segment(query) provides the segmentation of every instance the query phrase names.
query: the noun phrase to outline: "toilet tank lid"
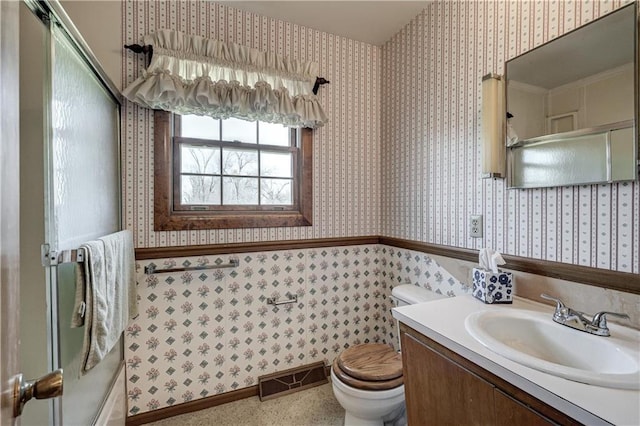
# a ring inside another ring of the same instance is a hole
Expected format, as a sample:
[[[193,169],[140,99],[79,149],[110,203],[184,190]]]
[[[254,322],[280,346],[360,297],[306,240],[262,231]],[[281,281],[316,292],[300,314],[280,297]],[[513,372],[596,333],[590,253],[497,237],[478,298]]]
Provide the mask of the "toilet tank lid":
[[[405,284],[394,287],[392,291],[392,296],[408,304],[414,304],[439,299],[446,298],[444,296],[416,285]]]

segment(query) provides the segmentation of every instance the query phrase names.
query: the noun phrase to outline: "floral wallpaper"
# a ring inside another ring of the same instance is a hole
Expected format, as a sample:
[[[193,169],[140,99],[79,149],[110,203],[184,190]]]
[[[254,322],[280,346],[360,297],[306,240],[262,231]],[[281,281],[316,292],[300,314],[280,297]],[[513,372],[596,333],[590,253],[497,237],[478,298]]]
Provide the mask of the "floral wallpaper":
[[[128,415],[133,415],[258,384],[258,376],[322,360],[328,365],[339,352],[351,345],[368,342],[396,343],[395,326],[390,312],[391,304],[389,297],[394,286],[401,284],[419,285],[448,296],[469,292],[468,287],[458,281],[425,254],[378,245],[363,245],[329,248],[263,252],[223,256],[207,256],[141,261],[137,263],[140,317],[130,323],[125,333],[125,354],[127,377]],[[239,267],[162,274],[161,269],[228,263],[233,257],[239,261]],[[275,307],[266,303],[267,297],[285,301],[296,295],[298,301]],[[145,275],[144,266],[156,267],[156,274]]]

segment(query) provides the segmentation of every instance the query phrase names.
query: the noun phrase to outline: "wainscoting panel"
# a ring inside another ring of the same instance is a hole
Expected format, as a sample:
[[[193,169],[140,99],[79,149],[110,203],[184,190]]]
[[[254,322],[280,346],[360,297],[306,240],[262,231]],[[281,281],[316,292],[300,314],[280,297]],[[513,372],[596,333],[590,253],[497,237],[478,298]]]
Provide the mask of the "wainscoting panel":
[[[424,253],[373,244],[365,245],[162,259],[150,259],[137,262],[140,317],[129,324],[125,338],[127,373],[128,416],[134,415],[256,385],[258,376],[318,361],[330,364],[339,352],[352,345],[368,342],[395,343],[395,324],[391,316],[390,294],[393,287],[400,284],[419,285],[448,296],[466,293],[468,289]],[[168,273],[159,272],[162,268],[225,263],[236,257],[240,263],[237,268]],[[293,294],[299,302],[275,307],[265,304],[268,297],[286,299]],[[155,275],[144,275],[144,268],[152,264],[157,268]]]

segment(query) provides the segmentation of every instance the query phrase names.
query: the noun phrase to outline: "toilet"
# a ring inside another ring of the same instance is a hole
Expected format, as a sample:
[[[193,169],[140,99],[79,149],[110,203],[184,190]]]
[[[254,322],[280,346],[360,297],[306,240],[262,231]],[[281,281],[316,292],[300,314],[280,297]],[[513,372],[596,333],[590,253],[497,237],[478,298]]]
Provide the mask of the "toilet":
[[[374,426],[391,425],[398,426],[406,424],[405,413],[403,377],[401,355],[388,345],[380,343],[366,343],[347,348],[336,357],[331,369],[331,378],[333,390],[336,399],[345,410],[345,426]],[[408,305],[443,298],[444,296],[414,285],[399,285],[393,289],[391,298],[395,306]],[[399,333],[397,329],[398,342],[399,346]]]

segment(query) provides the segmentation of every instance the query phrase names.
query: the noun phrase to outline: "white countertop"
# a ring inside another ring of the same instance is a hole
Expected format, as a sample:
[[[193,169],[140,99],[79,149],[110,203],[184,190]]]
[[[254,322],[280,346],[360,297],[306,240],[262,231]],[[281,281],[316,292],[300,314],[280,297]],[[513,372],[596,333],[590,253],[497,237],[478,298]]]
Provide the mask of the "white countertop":
[[[492,305],[483,303],[469,294],[456,297],[436,300],[413,305],[399,307],[392,310],[394,318],[514,385],[540,400],[579,421],[587,425],[608,424],[636,426],[640,424],[640,391],[615,389],[583,384],[541,372],[514,362],[495,353],[485,347],[471,336],[465,329],[464,321],[469,314],[480,311],[514,309],[523,309],[549,312],[550,321],[553,309],[546,305],[536,303],[525,299],[515,298],[513,304]]]

